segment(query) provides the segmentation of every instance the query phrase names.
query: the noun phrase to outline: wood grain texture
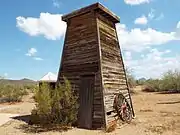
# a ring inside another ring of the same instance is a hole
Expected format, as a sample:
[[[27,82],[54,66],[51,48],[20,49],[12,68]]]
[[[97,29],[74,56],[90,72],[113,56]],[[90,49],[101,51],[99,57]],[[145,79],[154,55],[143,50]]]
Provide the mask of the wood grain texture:
[[[87,75],[94,75],[94,81],[92,108],[92,112],[87,113],[92,115],[92,123],[92,128],[108,127],[108,123],[110,123],[115,120],[114,113],[108,114],[108,112],[113,110],[113,105],[115,94],[122,92],[126,97],[129,100],[127,81],[123,64],[123,60],[120,51],[119,41],[118,40],[115,25],[120,20],[114,14],[98,3],[76,11],[67,15],[63,16],[63,20],[67,22],[67,27],[62,56],[57,83],[63,83],[63,76],[65,76],[71,83],[75,91],[78,95],[83,93],[87,94],[87,92],[85,91],[82,92],[81,86],[82,82],[81,77]],[[78,100],[81,104],[81,109],[86,108],[83,103]],[[77,115],[82,119],[86,115]],[[85,87],[82,89],[86,90]]]
[[[68,14],[63,16],[62,18],[65,22],[66,21],[71,18],[78,16],[80,16],[87,13],[88,12],[93,11],[97,11],[104,16],[108,18],[115,23],[118,23],[119,21],[119,17],[115,15],[115,14],[110,11],[105,7],[99,3],[95,3],[95,4],[90,5],[86,7],[76,10]]]
[[[123,62],[122,57],[120,51],[119,43],[117,38],[115,24],[112,24],[108,22],[108,19],[100,15],[99,16],[98,21],[100,36],[100,43],[102,55],[102,70],[103,78],[104,92],[104,96],[105,108],[106,112],[112,111],[113,110],[113,106],[115,95],[116,94],[120,92],[128,98],[129,94],[128,93],[128,87],[126,81],[125,70],[123,66]],[[106,124],[107,126],[109,122],[114,120],[114,114],[112,113],[106,116]]]
[[[60,66],[59,73],[58,82],[62,82],[63,81],[62,77],[65,76],[71,83],[74,87],[73,87],[78,94],[80,91],[80,85],[82,81],[80,79],[82,75],[86,75],[90,74],[95,76],[95,82],[94,86],[93,95],[94,100],[93,101],[92,122],[92,128],[99,128],[103,126],[104,124],[103,104],[103,100],[101,80],[100,66],[99,59],[100,59],[99,52],[99,47],[97,35],[98,35],[97,30],[97,26],[95,14],[94,12],[89,12],[80,16],[74,17],[70,19],[67,28],[67,32],[64,44],[63,54],[61,64],[61,68]],[[81,105],[83,106],[82,102]]]

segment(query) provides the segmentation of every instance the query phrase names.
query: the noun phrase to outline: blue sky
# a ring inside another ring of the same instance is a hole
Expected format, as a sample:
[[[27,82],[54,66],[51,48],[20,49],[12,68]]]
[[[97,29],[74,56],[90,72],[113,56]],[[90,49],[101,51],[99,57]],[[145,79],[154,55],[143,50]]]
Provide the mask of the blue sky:
[[[0,14],[1,18],[0,33],[1,40],[0,41],[0,59],[1,63],[0,70],[0,76],[3,76],[7,78],[15,79],[28,78],[36,80],[41,78],[45,74],[50,71],[57,74],[59,67],[64,39],[64,35],[66,24],[61,21],[61,16],[74,10],[79,8],[96,2],[100,2],[120,17],[121,23],[117,24],[117,28],[119,39],[123,54],[124,61],[126,66],[132,69],[133,73],[137,78],[144,77],[148,78],[151,77],[155,78],[160,77],[162,73],[170,69],[175,69],[180,67],[180,14],[178,14],[180,7],[180,0],[118,0],[101,0],[97,1],[93,0],[78,0],[74,1],[70,0],[18,0],[14,1],[10,0],[0,0]]]

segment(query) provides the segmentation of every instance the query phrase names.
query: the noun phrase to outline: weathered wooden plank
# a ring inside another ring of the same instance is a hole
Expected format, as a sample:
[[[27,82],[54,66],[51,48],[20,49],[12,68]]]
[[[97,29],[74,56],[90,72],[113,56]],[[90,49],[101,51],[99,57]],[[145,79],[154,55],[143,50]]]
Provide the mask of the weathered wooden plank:
[[[79,51],[70,52],[66,52],[70,54],[69,55],[71,54],[71,56],[69,56],[65,55],[66,61],[70,59],[73,59],[73,56],[78,58],[77,59],[77,60],[81,60],[85,58],[92,57],[98,57],[96,53],[94,52],[97,52],[97,48],[92,48],[90,51],[89,49],[85,51],[84,49],[84,51],[81,56],[79,52]]]
[[[97,49],[97,46],[95,46],[97,43],[96,39],[87,40],[83,39],[81,40],[80,40],[77,42],[70,43],[68,44],[69,43],[65,44],[65,48],[63,49],[72,49],[70,48],[77,50],[75,49],[79,49],[79,47],[85,47],[83,46],[90,47],[88,46],[92,47],[96,47]]]
[[[101,94],[100,89],[96,91],[94,91],[94,97],[98,97],[102,95]]]
[[[114,23],[113,23],[107,19],[103,16],[99,14],[98,13],[97,19],[98,17],[98,24],[102,23],[103,24],[107,27],[115,28],[114,27]]]
[[[71,81],[75,91],[78,93],[80,89],[81,80],[79,79],[84,75],[95,75],[95,81],[92,87],[94,87],[93,92],[93,111],[92,126],[95,127],[107,126],[108,122],[113,121],[113,113],[105,117],[107,110],[112,110],[115,93],[119,93],[121,90],[128,97],[127,93],[128,93],[127,89],[126,78],[121,56],[114,22],[108,13],[101,13],[105,11],[96,10],[94,11],[89,10],[88,12],[84,12],[76,16],[72,16],[67,20],[67,31],[66,38],[64,44],[63,54],[59,76],[57,81],[63,81],[62,76],[65,75]]]
[[[117,16],[106,8],[107,7],[102,6],[100,3],[96,3],[94,4],[93,4],[84,8],[83,8],[76,10],[73,12],[63,16],[62,19],[65,21],[70,20],[68,19],[73,18],[81,16],[84,14],[86,14],[90,12],[91,13],[92,11],[96,11],[102,13],[100,14],[104,13],[106,17],[107,16],[110,17],[110,21],[113,23],[115,23],[119,22],[119,17]]]
[[[81,40],[83,40],[83,38],[86,38],[84,37],[79,38],[81,39],[77,39],[73,38],[75,39],[72,38],[72,39],[65,42],[67,44],[71,44],[75,42],[77,42]],[[96,36],[92,34],[87,36],[86,37],[88,40],[87,41],[93,40],[95,37]],[[76,37],[75,35],[74,37]]]
[[[92,30],[94,29],[89,30],[91,31],[85,30],[79,30],[74,32],[79,32],[75,34],[71,34],[67,35],[68,37],[69,38],[79,40],[83,39],[83,37],[86,37],[95,36],[94,30],[93,32]],[[90,40],[88,39],[87,39],[85,40]]]
[[[113,105],[106,105],[108,104],[105,105],[106,111],[107,112],[109,112],[114,110],[114,109]]]
[[[110,29],[101,27],[100,30],[100,39],[104,41],[107,39],[113,39],[111,40],[115,41],[117,42],[114,42],[118,44],[118,40],[116,36],[115,30]]]
[[[102,108],[103,108],[102,104],[93,104],[94,111],[98,112],[102,112]]]
[[[110,115],[107,117],[107,121],[110,125],[111,122],[116,120],[114,116],[115,115]]]
[[[120,83],[120,85],[106,85],[108,84],[104,85],[104,88],[107,89],[111,90],[112,88],[117,89],[126,89],[128,87],[124,85],[123,87]]]
[[[105,37],[108,38],[109,38],[114,40],[118,42],[118,40],[116,36],[115,29],[109,29],[101,27],[100,28],[100,33],[102,37],[102,34],[107,36]]]
[[[83,64],[89,64],[87,63],[91,64],[92,63],[96,63],[97,61],[97,57],[89,57],[87,58],[86,58],[78,60],[78,61],[73,59],[65,61],[63,64],[66,65],[73,64],[74,63],[78,65]]]
[[[119,82],[124,82],[125,80],[125,82],[127,81],[123,78],[111,78],[107,77],[109,78],[104,77],[104,81],[106,82],[106,81]]]
[[[120,91],[123,95],[129,94],[127,88],[125,89],[109,89],[107,90],[106,88],[104,95],[104,97],[111,95],[119,94]]]
[[[105,65],[105,68],[108,67],[116,69],[123,69],[123,67],[119,64],[121,63],[117,64],[119,63],[115,63],[108,61],[102,61],[102,66],[104,67]]]

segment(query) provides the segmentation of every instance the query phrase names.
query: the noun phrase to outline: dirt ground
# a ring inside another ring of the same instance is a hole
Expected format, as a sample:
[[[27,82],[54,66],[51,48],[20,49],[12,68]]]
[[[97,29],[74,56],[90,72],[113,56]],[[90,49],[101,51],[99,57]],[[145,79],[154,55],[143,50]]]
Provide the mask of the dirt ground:
[[[27,120],[27,116],[30,112],[34,105],[33,101],[29,97],[25,98],[25,102],[19,104],[15,107],[10,107],[0,110],[0,113],[8,113],[21,114],[24,116],[15,118],[0,127],[0,135],[32,135],[36,134],[45,135],[101,135],[105,134],[110,135],[180,135],[180,94],[165,94],[151,93],[147,93],[141,92],[140,87],[138,87],[135,89],[137,93],[132,96],[136,117],[131,124],[124,125],[123,127],[119,127],[114,131],[110,133],[106,133],[101,130],[86,130],[82,129],[74,128],[70,130],[61,132],[57,131],[45,131],[39,128],[27,125],[26,120]]]

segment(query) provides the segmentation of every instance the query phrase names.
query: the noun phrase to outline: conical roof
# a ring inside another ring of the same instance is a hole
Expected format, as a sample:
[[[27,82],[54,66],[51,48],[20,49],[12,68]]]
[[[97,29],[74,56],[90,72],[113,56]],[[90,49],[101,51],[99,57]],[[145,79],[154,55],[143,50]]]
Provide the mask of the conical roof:
[[[57,80],[57,75],[54,74],[50,72],[47,73],[47,74],[42,77],[39,81],[44,82],[56,82]]]

